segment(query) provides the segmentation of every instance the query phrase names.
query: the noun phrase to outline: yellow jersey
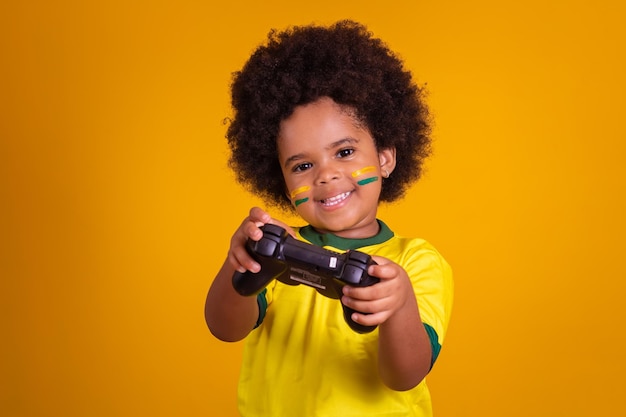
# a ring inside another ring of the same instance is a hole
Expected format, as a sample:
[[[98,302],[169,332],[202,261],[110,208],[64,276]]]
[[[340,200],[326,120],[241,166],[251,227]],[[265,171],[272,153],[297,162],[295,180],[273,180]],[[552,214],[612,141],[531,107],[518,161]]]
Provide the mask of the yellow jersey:
[[[430,395],[425,380],[409,391],[395,391],[388,388],[379,378],[377,368],[377,348],[378,330],[364,334],[355,333],[345,322],[340,301],[322,296],[314,288],[304,285],[290,286],[274,280],[257,297],[259,308],[259,324],[246,338],[238,392],[238,406],[242,417],[287,417],[414,416],[424,417],[432,415]],[[385,257],[403,267],[412,281],[422,320],[431,341],[434,362],[442,345],[450,318],[453,298],[453,281],[450,267],[440,254],[423,239],[401,237],[394,234],[380,219],[380,231],[376,236],[366,239],[344,239],[331,234],[319,234],[310,226],[296,229],[297,238],[335,251],[358,250],[367,254]]]

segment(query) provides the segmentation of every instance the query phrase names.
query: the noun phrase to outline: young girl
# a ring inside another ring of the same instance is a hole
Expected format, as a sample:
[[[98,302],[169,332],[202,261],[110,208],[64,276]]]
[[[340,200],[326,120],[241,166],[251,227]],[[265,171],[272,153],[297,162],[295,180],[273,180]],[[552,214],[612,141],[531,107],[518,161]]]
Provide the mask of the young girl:
[[[345,20],[328,27],[314,26],[294,27],[282,32],[271,31],[267,43],[257,49],[231,84],[234,113],[227,134],[232,153],[230,163],[239,181],[272,205],[296,212],[308,225],[292,229],[260,208],[252,208],[232,237],[227,259],[215,278],[207,296],[205,314],[211,332],[224,342],[246,339],[239,389],[239,410],[243,416],[432,416],[430,396],[424,380],[438,356],[450,317],[453,285],[450,268],[440,254],[423,239],[400,237],[377,217],[378,202],[397,200],[420,175],[423,159],[429,155],[429,119],[422,93],[400,61],[381,40],[374,38],[363,25]],[[381,281],[371,287],[344,287],[341,301],[324,297],[307,285],[289,286],[273,280],[257,297],[243,297],[233,289],[232,277],[236,270],[258,272],[261,266],[250,257],[244,246],[247,239],[260,240],[262,224],[280,224],[298,239],[336,251],[358,250],[371,255],[377,264],[369,267],[368,273]],[[362,334],[353,331],[344,320],[341,303],[357,311],[351,319],[366,326],[378,326],[373,332]]]

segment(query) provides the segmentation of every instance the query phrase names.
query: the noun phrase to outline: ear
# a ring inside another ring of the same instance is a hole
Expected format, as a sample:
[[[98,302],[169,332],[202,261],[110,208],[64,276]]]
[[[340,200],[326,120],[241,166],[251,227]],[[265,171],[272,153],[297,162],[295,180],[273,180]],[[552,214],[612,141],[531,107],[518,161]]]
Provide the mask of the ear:
[[[379,160],[382,174],[384,178],[388,178],[391,174],[395,168],[396,164],[396,148],[387,148],[379,151],[378,156],[379,154]]]

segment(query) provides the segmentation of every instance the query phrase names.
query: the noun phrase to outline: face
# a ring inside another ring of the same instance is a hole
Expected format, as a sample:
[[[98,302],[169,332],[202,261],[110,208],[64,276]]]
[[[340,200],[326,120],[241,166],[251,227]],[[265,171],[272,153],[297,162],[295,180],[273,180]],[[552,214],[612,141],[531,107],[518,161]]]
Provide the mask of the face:
[[[346,238],[366,238],[375,235],[379,229],[376,217],[378,202],[382,184],[382,173],[390,174],[395,166],[395,149],[377,150],[373,139],[368,130],[357,121],[348,108],[340,106],[327,97],[296,108],[292,115],[281,123],[277,143],[280,161],[288,195],[300,216],[320,232],[325,233],[330,232]]]

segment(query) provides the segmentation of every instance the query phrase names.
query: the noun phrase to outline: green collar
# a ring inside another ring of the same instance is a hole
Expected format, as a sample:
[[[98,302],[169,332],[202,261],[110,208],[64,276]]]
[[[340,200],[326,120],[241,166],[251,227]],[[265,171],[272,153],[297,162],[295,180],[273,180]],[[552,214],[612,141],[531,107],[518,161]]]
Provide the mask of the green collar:
[[[309,225],[302,227],[299,231],[302,237],[303,237],[310,242],[318,246],[330,246],[342,250],[355,250],[364,247],[382,243],[392,238],[394,234],[384,222],[380,220],[377,220],[379,224],[380,228],[379,232],[375,235],[369,238],[357,239],[343,238],[330,233],[323,234],[316,231],[313,227]]]

